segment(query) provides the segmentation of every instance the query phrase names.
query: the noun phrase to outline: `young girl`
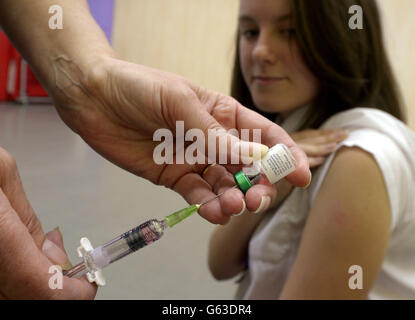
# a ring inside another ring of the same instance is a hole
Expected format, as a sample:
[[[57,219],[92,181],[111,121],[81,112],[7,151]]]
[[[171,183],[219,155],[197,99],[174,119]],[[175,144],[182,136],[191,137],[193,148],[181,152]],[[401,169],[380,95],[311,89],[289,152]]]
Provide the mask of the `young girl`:
[[[396,87],[383,44],[378,9],[374,0],[241,0],[239,22],[238,50],[233,81],[233,96],[246,106],[250,106],[283,126],[309,156],[313,172],[313,181],[307,189],[293,189],[284,181],[277,184],[278,197],[273,200],[273,209],[264,214],[245,214],[232,218],[228,224],[216,228],[210,240],[209,266],[216,279],[227,279],[244,272],[236,298],[253,299],[376,299],[415,298],[415,199],[412,185],[415,181],[415,136],[405,125]],[[349,6],[359,4],[363,10],[363,29],[352,30],[349,26]],[[346,129],[349,136],[335,135],[330,129]],[[326,145],[327,140],[336,142]]]

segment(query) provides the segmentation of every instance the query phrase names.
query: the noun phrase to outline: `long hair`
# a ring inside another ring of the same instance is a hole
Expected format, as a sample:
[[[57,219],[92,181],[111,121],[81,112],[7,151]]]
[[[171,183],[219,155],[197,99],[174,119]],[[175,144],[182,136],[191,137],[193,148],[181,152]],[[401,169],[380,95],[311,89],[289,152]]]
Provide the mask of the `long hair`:
[[[341,111],[359,107],[373,108],[382,110],[405,122],[405,116],[402,109],[402,103],[398,88],[386,53],[378,8],[375,0],[290,0],[291,12],[293,25],[296,31],[295,37],[305,63],[320,83],[320,88],[317,97],[311,102],[311,106],[304,118],[299,130],[310,128],[317,129],[331,116]],[[239,35],[237,41],[237,52],[234,66],[231,90],[231,95],[244,105],[260,113],[270,119],[274,121],[276,114],[265,113],[256,108],[246,83],[243,78],[239,58]],[[353,5],[360,5],[363,10],[363,29],[353,30],[349,28],[349,8]]]

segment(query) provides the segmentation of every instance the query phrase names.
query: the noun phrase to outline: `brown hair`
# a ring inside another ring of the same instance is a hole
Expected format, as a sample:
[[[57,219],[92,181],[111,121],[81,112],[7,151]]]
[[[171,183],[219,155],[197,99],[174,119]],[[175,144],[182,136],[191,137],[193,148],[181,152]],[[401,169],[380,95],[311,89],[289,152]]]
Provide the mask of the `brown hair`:
[[[299,130],[307,128],[317,129],[331,116],[341,111],[358,107],[364,107],[382,110],[405,122],[405,117],[402,110],[402,104],[398,90],[384,46],[379,12],[375,0],[291,0],[291,14],[297,42],[307,66],[320,82],[320,90],[318,95],[312,103]],[[231,91],[232,96],[246,106],[251,108],[274,121],[276,115],[262,112],[254,106],[253,100],[241,72],[239,57],[237,52],[234,67]],[[363,29],[350,30],[349,25],[349,8],[353,5],[360,5],[363,10]],[[237,45],[239,53],[239,35]]]

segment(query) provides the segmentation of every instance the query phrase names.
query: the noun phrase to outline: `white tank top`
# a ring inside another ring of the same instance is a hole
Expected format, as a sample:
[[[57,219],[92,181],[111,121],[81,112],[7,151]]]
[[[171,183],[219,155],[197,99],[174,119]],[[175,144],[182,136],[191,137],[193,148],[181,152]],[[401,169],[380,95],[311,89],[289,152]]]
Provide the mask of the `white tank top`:
[[[415,139],[415,135],[405,124],[386,113],[375,109],[357,108],[336,114],[323,124],[322,128],[341,128],[350,131],[349,137],[338,146],[358,147],[372,154],[383,174],[389,198],[391,210],[391,234],[386,255],[379,275],[369,295],[369,299],[415,299]],[[334,157],[335,152],[314,172],[312,184],[305,190],[296,188],[277,210],[266,214],[251,238],[248,251],[248,258],[249,267],[241,281],[236,295],[236,299],[277,299],[281,293],[296,257],[306,219]],[[306,109],[302,108],[292,114],[281,126],[289,132],[295,131]]]

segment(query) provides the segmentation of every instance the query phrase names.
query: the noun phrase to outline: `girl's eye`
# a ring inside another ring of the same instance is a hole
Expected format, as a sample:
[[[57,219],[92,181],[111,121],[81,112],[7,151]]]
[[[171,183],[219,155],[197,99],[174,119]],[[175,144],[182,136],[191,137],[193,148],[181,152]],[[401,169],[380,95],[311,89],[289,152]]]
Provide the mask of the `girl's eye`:
[[[287,28],[289,29],[284,29],[280,30],[280,33],[285,36],[290,38],[295,36],[296,34],[296,30],[292,28]]]
[[[258,30],[246,30],[242,32],[243,37],[244,37],[249,40],[250,39],[256,38],[255,37],[259,34]]]

